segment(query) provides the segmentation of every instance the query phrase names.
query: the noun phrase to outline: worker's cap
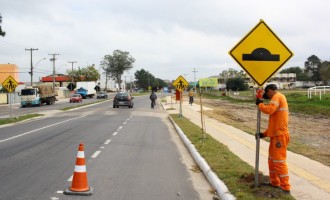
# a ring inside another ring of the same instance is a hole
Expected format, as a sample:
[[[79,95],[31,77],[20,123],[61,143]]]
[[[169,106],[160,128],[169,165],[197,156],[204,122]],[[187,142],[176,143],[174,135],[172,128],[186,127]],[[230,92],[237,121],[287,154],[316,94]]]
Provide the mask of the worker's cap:
[[[267,93],[269,89],[274,90],[274,91],[279,89],[277,87],[275,84],[270,84],[268,85],[267,85],[265,89],[265,93]]]

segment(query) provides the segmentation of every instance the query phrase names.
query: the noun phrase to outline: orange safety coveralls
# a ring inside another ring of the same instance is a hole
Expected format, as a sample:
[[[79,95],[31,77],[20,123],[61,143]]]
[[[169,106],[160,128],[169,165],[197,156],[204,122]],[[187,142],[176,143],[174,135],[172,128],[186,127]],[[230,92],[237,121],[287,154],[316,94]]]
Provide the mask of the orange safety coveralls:
[[[288,127],[288,117],[289,113],[288,106],[286,98],[282,93],[276,92],[272,97],[268,105],[261,103],[258,106],[261,111],[266,114],[269,114],[269,119],[267,131],[263,132],[264,136],[270,137],[269,152],[269,156],[268,160],[269,170],[270,183],[275,186],[280,186],[284,190],[290,190],[289,178],[288,169],[286,162],[286,151],[290,138]]]

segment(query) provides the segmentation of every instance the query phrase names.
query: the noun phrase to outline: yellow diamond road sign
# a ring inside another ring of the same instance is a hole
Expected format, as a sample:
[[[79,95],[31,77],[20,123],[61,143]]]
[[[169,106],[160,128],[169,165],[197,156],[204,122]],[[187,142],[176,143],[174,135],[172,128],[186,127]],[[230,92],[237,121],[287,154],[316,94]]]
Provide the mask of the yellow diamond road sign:
[[[250,76],[260,87],[294,55],[279,38],[275,34],[267,25],[262,19],[236,46],[232,49],[229,53],[237,62]]]
[[[4,88],[9,92],[10,92],[14,91],[18,84],[18,83],[13,77],[9,76],[2,84],[3,88]]]
[[[176,88],[177,90],[182,91],[186,88],[188,87],[189,83],[180,75],[173,83],[173,84]]]

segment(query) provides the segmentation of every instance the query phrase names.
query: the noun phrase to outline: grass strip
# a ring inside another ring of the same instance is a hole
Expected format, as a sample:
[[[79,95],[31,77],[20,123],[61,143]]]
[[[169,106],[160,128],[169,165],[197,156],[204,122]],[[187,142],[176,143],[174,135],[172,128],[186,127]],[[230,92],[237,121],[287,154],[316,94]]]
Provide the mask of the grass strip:
[[[170,116],[181,129],[192,143],[200,154],[207,162],[211,168],[226,185],[231,193],[238,199],[247,200],[256,200],[277,199],[290,200],[294,199],[292,196],[283,194],[279,189],[268,187],[262,187],[254,188],[254,168],[242,160],[228,149],[228,147],[219,142],[208,134],[206,134],[206,139],[204,140],[201,134],[201,128],[196,125],[186,118],[182,117],[180,118],[178,114],[171,114]],[[258,176],[263,182],[269,178],[261,174]]]
[[[44,116],[41,114],[26,114],[28,115],[17,116],[19,117],[10,118],[0,119],[0,125],[11,124],[9,123],[14,123],[29,119],[41,116]]]

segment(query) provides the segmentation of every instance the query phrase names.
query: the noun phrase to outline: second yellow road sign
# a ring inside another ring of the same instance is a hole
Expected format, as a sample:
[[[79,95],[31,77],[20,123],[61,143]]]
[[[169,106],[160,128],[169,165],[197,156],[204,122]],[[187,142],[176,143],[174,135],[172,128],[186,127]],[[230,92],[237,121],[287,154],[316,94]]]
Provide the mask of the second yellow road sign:
[[[173,85],[177,90],[182,91],[186,88],[188,87],[189,83],[180,75],[173,83]]]

